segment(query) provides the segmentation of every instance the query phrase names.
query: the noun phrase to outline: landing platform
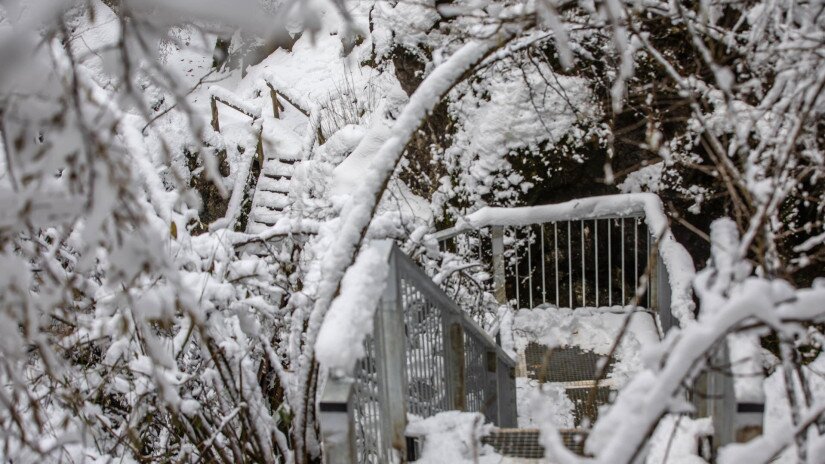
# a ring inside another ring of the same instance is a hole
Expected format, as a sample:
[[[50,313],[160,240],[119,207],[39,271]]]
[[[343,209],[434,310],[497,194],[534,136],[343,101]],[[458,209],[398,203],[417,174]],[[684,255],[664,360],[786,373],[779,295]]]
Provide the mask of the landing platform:
[[[517,355],[518,423],[521,428],[535,427],[548,418],[559,428],[587,428],[598,415],[598,409],[611,401],[614,392],[642,367],[642,347],[655,345],[660,339],[654,315],[643,307],[621,306],[593,308],[559,308],[549,305],[543,305],[536,308],[519,310],[515,315],[512,327],[514,346]],[[615,342],[622,335],[613,357],[607,359]],[[606,368],[606,374],[596,383],[599,367]]]

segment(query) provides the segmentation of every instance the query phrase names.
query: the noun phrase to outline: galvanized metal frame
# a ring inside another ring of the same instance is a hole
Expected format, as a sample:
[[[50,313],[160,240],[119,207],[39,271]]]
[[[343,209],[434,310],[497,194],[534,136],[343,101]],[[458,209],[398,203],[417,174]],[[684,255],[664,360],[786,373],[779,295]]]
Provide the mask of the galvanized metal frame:
[[[328,463],[369,463],[404,462],[407,458],[407,441],[404,435],[408,412],[424,417],[448,410],[482,411],[489,421],[503,427],[512,427],[516,425],[515,362],[409,258],[390,242],[384,242],[389,266],[387,282],[375,314],[372,334],[365,339],[365,357],[357,362],[350,373],[328,372],[320,404],[320,418],[325,457]],[[500,238],[493,233],[493,249]]]

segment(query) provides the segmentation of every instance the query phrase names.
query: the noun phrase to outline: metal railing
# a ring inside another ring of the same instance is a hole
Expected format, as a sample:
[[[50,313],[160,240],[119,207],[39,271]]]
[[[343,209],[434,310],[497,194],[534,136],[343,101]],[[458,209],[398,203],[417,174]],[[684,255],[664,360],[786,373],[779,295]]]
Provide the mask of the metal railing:
[[[515,362],[416,265],[393,244],[386,243],[389,272],[385,288],[374,316],[372,333],[364,341],[365,355],[355,364],[351,373],[329,372],[320,403],[321,425],[326,463],[383,463],[407,460],[407,441],[404,435],[408,414],[423,417],[450,410],[482,412],[489,421],[502,427],[514,427],[516,423]]]
[[[478,259],[490,267],[493,275],[493,289],[500,303],[511,302],[517,307],[533,307],[544,304],[573,308],[591,306],[631,305],[657,311],[663,332],[679,324],[670,311],[670,289],[667,270],[657,249],[657,237],[663,231],[652,231],[645,219],[645,210],[641,205],[637,208],[625,208],[611,213],[598,208],[583,212],[574,207],[560,208],[546,220],[525,218],[516,221],[491,215],[484,220],[437,232],[434,237],[444,249]],[[548,208],[564,205],[547,205]]]

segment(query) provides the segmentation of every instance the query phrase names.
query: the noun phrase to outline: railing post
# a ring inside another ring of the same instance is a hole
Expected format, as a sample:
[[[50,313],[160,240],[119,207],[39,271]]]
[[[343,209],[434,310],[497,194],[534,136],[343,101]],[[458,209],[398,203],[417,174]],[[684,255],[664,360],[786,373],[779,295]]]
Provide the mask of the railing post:
[[[384,422],[383,430],[387,432],[385,440],[387,447],[396,450],[398,462],[405,462],[407,455],[405,434],[407,409],[406,366],[406,340],[404,323],[403,304],[400,295],[397,258],[398,249],[393,247],[389,260],[389,272],[385,289],[378,310],[380,312],[375,329],[376,351],[381,388],[380,397],[381,416]]]
[[[499,304],[505,304],[507,300],[505,284],[504,244],[503,244],[504,230],[502,226],[491,226],[492,257],[493,279],[494,294]]]
[[[656,258],[656,301],[660,320],[663,332],[668,332],[673,326],[677,324],[671,312],[671,299],[669,277],[666,266],[665,266],[661,256],[657,251]]]
[[[677,323],[673,317],[671,311],[671,299],[669,277],[667,270],[658,248],[659,241],[651,236],[650,241],[655,244],[655,249],[651,250],[654,255],[654,263],[652,267],[650,278],[648,282],[651,303],[658,314],[661,327],[663,334],[669,331]]]
[[[453,410],[466,411],[466,388],[465,367],[464,344],[464,335],[463,328],[457,317],[449,316],[445,315],[447,328],[444,332],[446,335],[444,342],[446,348],[447,374],[451,406]]]
[[[217,101],[216,97],[212,96],[210,100],[211,110],[212,115],[211,120],[211,126],[215,132],[220,132],[219,114],[218,109]]]
[[[355,464],[357,460],[357,455],[352,398],[353,394],[353,384],[351,379],[331,375],[326,384],[319,406],[322,439],[324,456],[326,464]]]
[[[279,119],[280,117],[280,112],[283,108],[278,99],[278,94],[276,89],[269,82],[265,83],[270,90],[270,97],[272,102],[273,116]]]
[[[513,428],[517,427],[517,412],[515,374],[515,368],[510,366],[501,359],[497,359],[497,370],[496,374],[497,382],[497,391],[498,427],[505,428]]]

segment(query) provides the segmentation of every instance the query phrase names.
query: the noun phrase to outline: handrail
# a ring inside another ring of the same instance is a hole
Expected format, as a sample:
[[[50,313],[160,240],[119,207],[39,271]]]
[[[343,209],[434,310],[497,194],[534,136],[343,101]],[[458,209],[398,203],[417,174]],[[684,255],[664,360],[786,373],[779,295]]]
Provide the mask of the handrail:
[[[646,193],[598,196],[574,200],[562,203],[528,207],[507,208],[485,207],[467,216],[454,227],[439,231],[430,236],[441,243],[475,231],[490,228],[492,237],[492,268],[494,280],[494,290],[501,304],[507,301],[503,236],[504,229],[562,223],[579,222],[582,229],[592,224],[596,235],[611,231],[598,223],[615,219],[629,219],[644,220],[652,242],[658,245],[656,252],[653,279],[649,280],[651,303],[659,307],[664,332],[678,323],[689,323],[693,318],[692,282],[695,271],[692,259],[687,252],[674,238],[658,195]],[[581,270],[569,269],[582,276],[593,274],[598,280],[599,270],[585,269],[585,263],[581,262]],[[519,285],[514,287],[517,301],[520,290]],[[580,256],[585,255],[582,242]],[[594,257],[595,265],[599,266],[598,257]],[[572,281],[567,291],[572,292]],[[580,253],[571,247],[571,253]],[[577,239],[577,248],[581,242]]]
[[[488,420],[501,426],[515,426],[515,361],[497,345],[493,339],[481,329],[408,257],[392,242],[381,242],[378,246],[389,265],[384,287],[370,326],[366,327],[357,340],[350,335],[342,344],[351,345],[355,340],[363,345],[365,354],[352,366],[334,365],[347,360],[326,361],[322,350],[318,355],[327,378],[319,406],[325,457],[327,463],[381,462],[404,461],[407,450],[405,432],[408,413],[423,417],[450,410],[478,411],[484,413]],[[341,346],[341,350],[349,350],[352,346]]]

